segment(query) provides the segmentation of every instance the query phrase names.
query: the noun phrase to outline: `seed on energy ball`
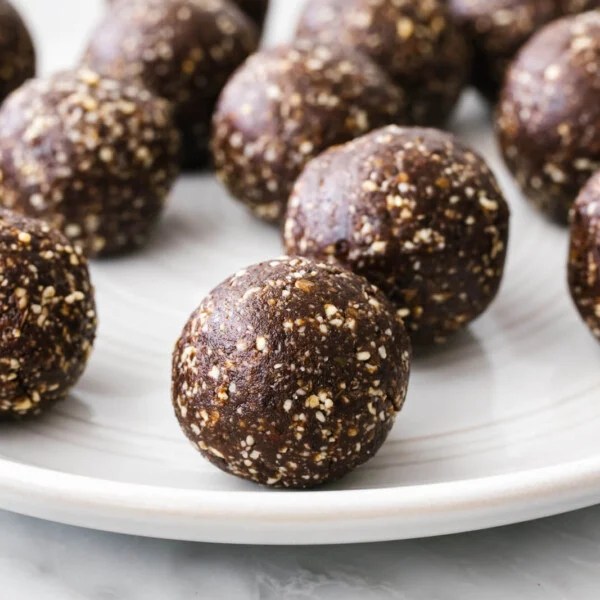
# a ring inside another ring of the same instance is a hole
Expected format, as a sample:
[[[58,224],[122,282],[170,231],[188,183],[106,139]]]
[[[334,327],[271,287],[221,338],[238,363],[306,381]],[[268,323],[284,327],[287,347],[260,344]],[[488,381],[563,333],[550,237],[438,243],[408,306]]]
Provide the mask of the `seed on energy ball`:
[[[406,94],[410,124],[423,125],[441,125],[448,118],[467,82],[470,69],[470,52],[462,34],[451,19],[445,0],[309,0],[301,18],[297,34],[300,38],[318,41],[325,44],[340,43],[364,52],[380,66]]]
[[[207,459],[226,472],[259,483],[278,487],[307,488],[338,479],[374,456],[386,438],[405,400],[410,368],[410,343],[401,322],[382,293],[361,277],[337,267],[294,257],[258,264],[240,272],[217,287],[191,316],[175,349],[173,364],[173,403],[178,420],[190,441]]]
[[[600,171],[588,181],[575,203],[573,210],[573,221],[571,227],[571,241],[568,272],[570,289],[574,301],[582,317],[594,335],[600,340]]]
[[[12,4],[6,0],[0,0],[0,103],[13,91],[27,80],[35,75],[36,60],[34,46],[29,32],[23,20]]]
[[[557,222],[566,223],[570,209],[579,191],[595,170],[600,169],[600,30],[600,10],[558,20],[545,27],[524,46],[508,73],[501,97],[497,118],[497,133],[506,162],[527,196],[544,212]]]
[[[600,6],[600,0],[448,0],[450,10],[454,19],[461,28],[473,48],[473,61],[472,82],[486,98],[494,102],[497,100],[507,70],[520,49],[538,30],[551,21],[563,15],[580,13]]]
[[[233,72],[258,47],[258,31],[250,19],[228,0],[127,0],[116,2],[94,33],[83,61],[99,72],[118,79],[139,80],[154,93],[173,102],[175,118],[183,140],[183,165],[190,168],[205,166],[208,159],[208,145],[211,119],[217,99],[223,87]]]
[[[442,343],[451,334],[461,329],[485,311],[497,293],[503,273],[508,235],[509,209],[493,175],[483,159],[451,135],[437,130],[389,126],[325,153],[310,163],[298,180],[290,200],[284,231],[286,252],[340,264],[365,277],[384,291],[404,320],[409,334],[416,344]]]
[[[83,372],[91,352],[96,330],[96,315],[93,289],[90,282],[86,259],[68,241],[64,235],[44,222],[32,219],[4,210],[0,210],[0,314],[2,329],[0,333],[0,421],[17,419],[38,415],[66,396]]]
[[[61,73],[48,78],[31,80],[10,96],[0,111],[0,202],[3,206],[31,216],[45,219],[65,233],[70,240],[90,256],[121,253],[140,246],[146,242],[163,208],[164,202],[178,171],[179,137],[172,122],[169,103],[152,95],[146,89],[104,78],[89,70],[81,70]]]
[[[406,120],[402,94],[376,65],[366,57],[345,49],[306,45],[286,46],[262,51],[252,56],[233,77],[223,91],[214,118],[212,147],[217,173],[234,197],[246,204],[258,217],[275,222],[281,218],[295,179],[309,160],[330,146],[347,141],[372,129],[393,122]]]

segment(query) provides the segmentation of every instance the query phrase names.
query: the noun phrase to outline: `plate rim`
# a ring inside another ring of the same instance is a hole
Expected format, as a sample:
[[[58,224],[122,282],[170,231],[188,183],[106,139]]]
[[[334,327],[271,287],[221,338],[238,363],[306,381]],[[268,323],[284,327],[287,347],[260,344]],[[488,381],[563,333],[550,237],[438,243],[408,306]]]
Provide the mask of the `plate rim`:
[[[100,530],[162,538],[224,543],[285,544],[318,544],[371,542],[425,537],[476,530],[549,516],[600,503],[600,455],[538,468],[469,479],[382,488],[339,490],[276,491],[262,488],[255,490],[200,490],[122,482],[51,470],[0,458],[0,508],[34,517]],[[335,524],[360,523],[361,527],[336,541]],[[257,531],[236,532],[241,525],[252,522]],[[385,524],[370,530],[368,524]],[[187,524],[188,532],[181,530],[182,524]],[[332,526],[323,529],[323,522]]]

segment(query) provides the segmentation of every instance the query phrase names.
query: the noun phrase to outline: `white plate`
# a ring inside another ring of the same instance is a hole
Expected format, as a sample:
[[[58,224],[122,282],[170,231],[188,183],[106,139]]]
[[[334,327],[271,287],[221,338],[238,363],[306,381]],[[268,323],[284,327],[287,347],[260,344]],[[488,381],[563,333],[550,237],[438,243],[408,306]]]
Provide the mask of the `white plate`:
[[[519,196],[496,157],[493,140],[482,109],[472,100],[464,104],[456,130],[491,159],[510,197],[513,213],[509,266],[501,294],[491,310],[470,329],[448,345],[416,360],[407,406],[389,440],[375,459],[335,486],[308,492],[267,491],[224,474],[203,460],[180,433],[170,405],[170,352],[183,324],[205,293],[229,274],[250,263],[280,255],[278,231],[254,221],[207,176],[181,180],[167,216],[149,248],[133,257],[93,264],[101,322],[98,341],[89,369],[72,397],[41,421],[0,427],[0,507],[66,523],[141,535],[221,542],[280,544],[359,542],[441,534],[509,523],[582,507],[600,501],[600,345],[592,339],[573,309],[565,285],[566,232],[543,221]]]
[[[321,490],[301,493],[268,491],[229,477],[209,465],[190,446],[179,431],[169,403],[170,350],[191,310],[211,287],[242,266],[281,253],[277,232],[253,220],[208,177],[182,180],[152,246],[138,256],[93,265],[101,320],[98,342],[89,369],[71,398],[38,423],[0,426],[0,508],[77,525],[129,533],[204,541],[262,543],[328,543],[382,540],[456,532],[539,517],[600,502],[600,348],[580,322],[570,302],[565,286],[566,232],[544,222],[522,200],[507,176],[501,177],[514,212],[508,272],[499,300],[481,320],[452,344],[416,361],[407,405],[386,445],[374,460],[337,485]],[[21,0],[19,4],[35,29],[45,71],[67,66],[79,56],[88,31],[103,9],[105,0],[61,0],[62,13],[46,0]],[[492,160],[495,170],[504,175],[484,113],[472,100],[464,104],[455,129]],[[288,36],[301,3],[275,0],[269,37],[273,40]]]

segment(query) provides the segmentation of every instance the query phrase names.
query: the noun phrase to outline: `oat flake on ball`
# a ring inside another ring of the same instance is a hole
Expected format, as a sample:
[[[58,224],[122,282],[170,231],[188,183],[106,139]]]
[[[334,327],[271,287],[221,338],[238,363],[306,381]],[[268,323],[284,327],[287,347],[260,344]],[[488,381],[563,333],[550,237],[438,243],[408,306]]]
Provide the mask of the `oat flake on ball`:
[[[90,282],[86,260],[60,232],[51,228],[47,223],[21,216],[6,210],[0,210],[0,317],[2,325],[0,332],[0,421],[18,419],[36,415],[46,410],[56,402],[63,399],[82,374],[91,351],[96,331],[96,315],[93,289]]]
[[[389,126],[325,153],[310,163],[298,180],[290,200],[284,231],[286,252],[340,264],[364,276],[386,293],[404,320],[410,336],[416,344],[440,343],[484,312],[497,293],[503,273],[508,235],[509,209],[493,175],[483,159],[451,135],[437,130]]]
[[[30,33],[18,12],[11,3],[5,0],[0,0],[0,104],[12,92],[35,74],[36,61],[34,48]]]
[[[571,241],[568,272],[571,295],[582,317],[594,335],[600,340],[600,170],[585,186],[574,205],[571,232]]]
[[[600,164],[600,10],[558,20],[545,27],[524,46],[508,73],[502,94],[497,117],[498,137],[506,162],[529,199],[551,218],[562,223],[567,223],[569,211],[581,188]]]
[[[337,267],[291,257],[255,265],[226,280],[204,300],[188,322],[176,347],[173,363],[173,404],[180,423],[188,438],[213,464],[234,475],[273,487],[306,488],[338,479],[371,458],[385,440],[406,395],[410,364],[410,344],[402,324],[383,295],[364,279]]]
[[[445,0],[309,0],[300,19],[297,37],[327,44],[342,44],[362,52],[375,61],[406,94],[410,121],[400,124],[441,125],[448,118],[467,82],[470,69],[470,52],[462,34],[451,19]]]
[[[92,35],[84,60],[90,67],[108,76],[131,81],[140,81],[153,92],[173,102],[175,118],[183,140],[183,162],[185,167],[193,168],[205,166],[207,161],[211,119],[217,99],[223,87],[234,71],[258,46],[259,39],[258,30],[249,18],[229,0],[123,0],[114,5]]]
[[[269,221],[278,221],[283,214],[293,183],[306,163],[326,148],[349,140],[388,123],[406,121],[403,96],[381,70],[370,59],[349,50],[301,44],[293,47],[286,46],[260,51],[253,56],[235,74],[223,91],[214,118],[212,147],[217,173],[234,197],[246,204],[257,216]]]
[[[179,143],[177,131],[172,123],[169,104],[142,88],[104,78],[89,70],[83,69],[30,81],[10,96],[0,110],[0,204],[33,217],[43,218],[63,231],[70,240],[91,256],[120,253],[144,245],[163,209],[165,200],[178,172],[177,162]]]

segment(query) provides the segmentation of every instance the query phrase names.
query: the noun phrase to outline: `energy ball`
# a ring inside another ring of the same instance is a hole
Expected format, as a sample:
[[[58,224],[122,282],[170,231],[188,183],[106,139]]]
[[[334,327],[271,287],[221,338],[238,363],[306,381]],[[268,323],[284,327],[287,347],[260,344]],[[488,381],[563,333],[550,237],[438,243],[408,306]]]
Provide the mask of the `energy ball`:
[[[24,22],[17,11],[11,3],[5,0],[0,0],[0,104],[12,92],[27,80],[35,75],[36,62],[34,46],[29,32]]]
[[[286,46],[262,51],[251,57],[233,77],[223,91],[214,118],[212,147],[217,173],[232,195],[248,206],[259,217],[276,223],[282,217],[293,183],[308,161],[330,146],[347,141],[385,124],[405,120],[406,113],[402,94],[371,60],[350,50],[301,44],[293,47]]]
[[[114,78],[132,81],[141,81],[149,90],[173,102],[175,119],[181,133],[183,144],[182,160],[185,167],[192,168],[204,166],[207,162],[211,119],[218,96],[232,73],[258,46],[259,36],[256,26],[230,0],[127,0],[116,2],[94,33],[84,58],[85,63],[99,72]]]
[[[571,228],[571,241],[568,274],[571,293],[574,301],[582,317],[594,335],[600,340],[600,171],[588,181],[575,203],[573,211],[573,220]]]
[[[269,0],[232,0],[246,15],[250,17],[255,24],[262,30],[266,19],[269,5]],[[112,5],[118,0],[108,0]],[[130,0],[123,0],[128,1]]]
[[[523,44],[542,26],[557,17],[557,4],[555,0],[447,0],[453,16],[472,44],[473,48],[473,59],[472,82],[483,95],[492,101],[496,101],[508,67]]]
[[[374,456],[386,438],[404,402],[409,376],[411,349],[404,327],[383,295],[363,278],[337,267],[293,257],[255,265],[235,275],[217,287],[191,316],[175,349],[173,364],[173,403],[178,420],[190,441],[207,459],[226,472],[265,485],[290,488],[308,488],[340,478]]]
[[[507,164],[525,193],[542,211],[558,222],[566,223],[570,209],[579,191],[593,173],[600,168],[600,30],[600,10],[558,20],[544,28],[526,44],[509,71],[501,97],[497,118],[498,138]]]
[[[461,329],[485,311],[497,293],[502,278],[508,237],[509,209],[493,175],[483,159],[451,135],[437,130],[389,126],[325,153],[310,163],[296,183],[289,205],[284,228],[284,244],[287,252],[342,265],[365,277],[382,290],[396,307],[414,343],[419,344],[443,343],[449,335]]]
[[[363,52],[375,61],[394,81],[405,92],[408,103],[409,124],[434,126],[443,124],[454,107],[467,82],[470,69],[470,52],[462,34],[451,19],[445,0],[309,0],[301,17],[298,33],[299,38],[314,40],[327,44],[341,43]]]
[[[100,77],[96,72],[81,70],[61,73],[48,78],[31,80],[10,96],[0,111],[0,204],[30,216],[42,218],[63,231],[70,241],[91,257],[125,252],[145,244],[162,210],[165,200],[178,171],[179,137],[171,119],[170,104],[151,95],[146,89]]]
[[[494,102],[497,100],[507,70],[519,50],[529,39],[536,32],[549,22],[563,15],[578,13],[600,6],[600,0],[448,0],[452,15],[463,31],[473,47],[473,63],[472,82],[486,98]]]
[[[61,233],[44,222],[32,219],[0,209],[0,308],[2,327],[0,334],[0,421],[13,420],[38,415],[66,396],[83,372],[91,352],[96,330],[96,315],[93,289],[91,285],[86,260]]]

